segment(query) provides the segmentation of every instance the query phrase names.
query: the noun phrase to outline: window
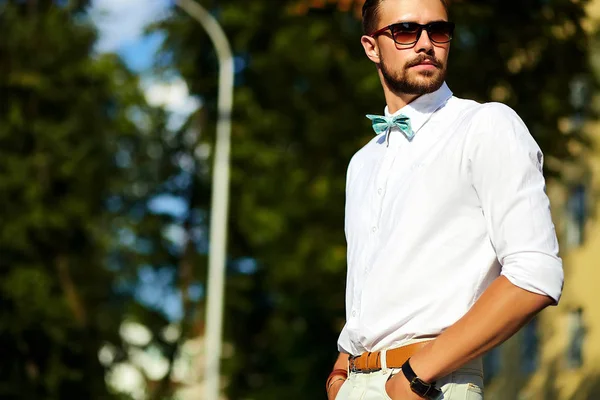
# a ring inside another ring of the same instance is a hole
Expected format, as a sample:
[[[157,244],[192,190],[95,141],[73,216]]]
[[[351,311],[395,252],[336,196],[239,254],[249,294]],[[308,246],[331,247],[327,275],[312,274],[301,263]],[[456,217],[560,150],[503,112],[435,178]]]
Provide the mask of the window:
[[[587,214],[586,209],[586,187],[582,184],[578,184],[571,188],[566,206],[565,231],[565,240],[567,248],[572,248],[583,244],[584,238],[584,231]]]
[[[483,360],[484,378],[486,384],[492,380],[500,374],[501,368],[502,346],[493,349],[489,352],[484,355]]]
[[[571,130],[582,130],[586,117],[586,107],[591,103],[591,90],[590,80],[584,76],[577,76],[570,83],[570,93],[569,100],[570,104],[573,108],[573,114],[571,117]]]
[[[573,369],[583,366],[583,347],[586,331],[583,319],[583,310],[581,307],[574,310],[570,311],[567,317],[567,325],[569,342],[567,348],[567,367]]]
[[[521,372],[529,374],[535,372],[537,368],[539,360],[538,345],[539,347],[538,328],[537,319],[532,319],[527,325],[523,327],[521,335],[522,335],[521,348]]]

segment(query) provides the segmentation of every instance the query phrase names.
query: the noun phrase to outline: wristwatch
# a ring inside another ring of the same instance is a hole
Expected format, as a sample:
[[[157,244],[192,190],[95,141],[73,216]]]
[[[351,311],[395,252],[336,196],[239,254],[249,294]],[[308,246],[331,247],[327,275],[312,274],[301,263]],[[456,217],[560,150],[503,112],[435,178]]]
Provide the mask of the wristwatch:
[[[429,400],[442,400],[443,396],[442,392],[437,388],[435,386],[435,382],[431,383],[428,383],[417,377],[409,362],[410,358],[402,365],[401,369],[408,381],[409,381],[411,390],[418,395],[423,398]]]

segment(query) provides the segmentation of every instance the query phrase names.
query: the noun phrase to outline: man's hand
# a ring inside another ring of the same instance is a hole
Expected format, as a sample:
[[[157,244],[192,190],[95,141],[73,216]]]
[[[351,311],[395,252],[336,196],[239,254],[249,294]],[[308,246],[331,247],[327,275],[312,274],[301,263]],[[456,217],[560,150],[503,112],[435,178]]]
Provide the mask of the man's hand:
[[[385,389],[389,397],[393,400],[423,400],[423,398],[414,393],[411,389],[409,382],[401,371],[393,376],[387,381],[385,385]]]
[[[328,400],[334,400],[337,396],[337,395],[345,381],[346,380],[340,379],[333,382],[332,382],[331,386],[327,392]]]
[[[342,375],[337,375],[330,381],[328,380],[327,384],[331,384],[331,387],[327,387],[327,396],[328,400],[334,400],[346,379],[338,379],[345,377]],[[340,353],[333,367],[333,371],[337,370],[341,370],[348,371],[348,361],[349,355],[346,353]]]

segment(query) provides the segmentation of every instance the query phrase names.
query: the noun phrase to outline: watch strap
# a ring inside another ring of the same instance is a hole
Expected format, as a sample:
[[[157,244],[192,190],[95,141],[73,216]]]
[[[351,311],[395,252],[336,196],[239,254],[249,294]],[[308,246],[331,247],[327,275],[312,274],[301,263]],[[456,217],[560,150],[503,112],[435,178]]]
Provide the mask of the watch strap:
[[[401,370],[409,382],[412,391],[421,397],[430,400],[436,400],[441,398],[442,392],[435,387],[435,382],[428,383],[419,378],[418,377],[412,368],[410,364],[410,357],[402,366]]]

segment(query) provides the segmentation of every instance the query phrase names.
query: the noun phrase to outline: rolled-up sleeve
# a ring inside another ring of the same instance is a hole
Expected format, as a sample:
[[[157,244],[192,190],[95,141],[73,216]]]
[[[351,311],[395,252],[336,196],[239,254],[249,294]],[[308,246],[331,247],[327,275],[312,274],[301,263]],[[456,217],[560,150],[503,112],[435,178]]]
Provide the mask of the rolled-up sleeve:
[[[551,217],[549,200],[546,194],[542,167],[543,163],[542,152],[523,122],[513,110],[506,106],[498,103],[490,103],[482,106],[473,120],[469,130],[472,147],[469,166],[473,185],[479,198],[490,238],[502,268],[500,273],[515,285],[531,292],[549,296],[558,303],[562,290],[564,277],[561,259],[558,254],[558,245],[554,225]]]

